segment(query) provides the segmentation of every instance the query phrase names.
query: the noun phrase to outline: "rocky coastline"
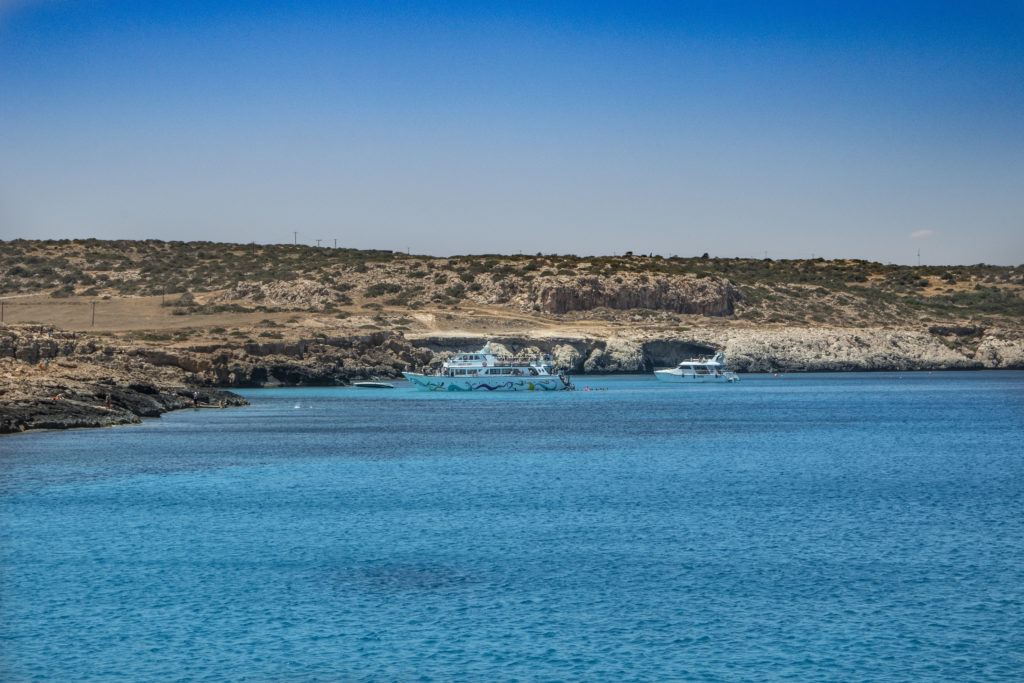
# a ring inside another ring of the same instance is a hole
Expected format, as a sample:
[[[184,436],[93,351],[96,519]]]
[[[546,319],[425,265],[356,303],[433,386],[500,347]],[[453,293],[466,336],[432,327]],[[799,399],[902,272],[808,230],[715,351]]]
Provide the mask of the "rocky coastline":
[[[556,336],[439,336],[407,337],[400,331],[255,343],[162,346],[131,340],[102,338],[31,326],[0,326],[0,433],[128,424],[172,410],[194,407],[194,397],[198,391],[200,407],[241,406],[247,401],[227,389],[285,386],[342,385],[371,377],[398,378],[403,368],[435,369],[448,355],[493,341],[511,352],[526,351],[552,353],[558,367],[572,374],[645,373],[694,355],[724,351],[732,367],[739,372],[886,371],[989,369],[1024,369],[1024,340],[1014,331],[971,328],[934,328],[929,330],[748,328],[708,327],[677,334],[637,331],[627,336],[605,338]]]
[[[42,429],[95,428],[139,423],[144,418],[158,417],[169,411],[190,408],[224,408],[249,405],[245,399],[232,392],[189,382],[183,372],[158,372],[156,368],[111,361],[127,350],[96,346],[95,341],[55,330],[27,326],[19,328],[0,327],[0,435]]]

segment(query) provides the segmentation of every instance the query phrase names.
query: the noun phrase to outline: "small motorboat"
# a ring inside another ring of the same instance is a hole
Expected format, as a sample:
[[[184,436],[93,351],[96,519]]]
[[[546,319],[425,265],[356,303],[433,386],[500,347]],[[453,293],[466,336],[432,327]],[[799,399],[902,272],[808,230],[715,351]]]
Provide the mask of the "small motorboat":
[[[353,383],[353,386],[358,388],[377,389],[392,389],[395,387],[391,384],[377,380],[372,381],[362,381]]]
[[[738,382],[739,378],[736,373],[728,370],[723,353],[719,352],[709,359],[705,356],[684,360],[675,368],[654,371],[655,376],[659,381],[668,382],[725,382],[729,383]]]

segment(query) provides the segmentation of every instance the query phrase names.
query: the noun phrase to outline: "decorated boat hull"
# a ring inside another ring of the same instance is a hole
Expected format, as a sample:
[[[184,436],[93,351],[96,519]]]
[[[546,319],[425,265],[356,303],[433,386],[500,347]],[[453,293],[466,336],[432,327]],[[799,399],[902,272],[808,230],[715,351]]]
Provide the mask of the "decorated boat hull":
[[[419,390],[432,391],[555,391],[564,388],[563,382],[556,376],[516,377],[455,377],[419,374],[420,373],[403,372],[404,376]]]

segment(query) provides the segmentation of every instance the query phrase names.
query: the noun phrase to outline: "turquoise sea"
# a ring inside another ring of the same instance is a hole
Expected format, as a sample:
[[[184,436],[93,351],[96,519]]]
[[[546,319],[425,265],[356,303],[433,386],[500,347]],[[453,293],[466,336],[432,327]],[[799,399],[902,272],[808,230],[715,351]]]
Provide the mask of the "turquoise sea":
[[[249,408],[176,412],[132,427],[0,437],[0,679],[7,681],[675,681],[679,680],[1014,681],[1024,680],[1024,372],[955,373],[748,375],[738,385],[668,386],[646,377],[574,379],[583,392],[548,394],[425,394],[399,381],[395,390],[312,388],[246,391]]]

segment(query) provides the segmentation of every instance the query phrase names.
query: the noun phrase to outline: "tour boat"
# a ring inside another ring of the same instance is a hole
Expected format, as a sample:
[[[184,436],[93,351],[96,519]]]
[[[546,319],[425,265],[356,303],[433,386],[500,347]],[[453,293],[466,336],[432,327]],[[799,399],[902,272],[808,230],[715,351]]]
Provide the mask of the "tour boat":
[[[562,371],[553,372],[553,360],[549,354],[536,357],[516,356],[499,356],[493,352],[489,341],[479,352],[460,353],[444,362],[438,373],[432,375],[410,372],[402,373],[417,389],[431,391],[552,391],[574,388]]]
[[[676,368],[658,370],[654,373],[657,380],[667,382],[680,382],[684,383],[705,382],[737,382],[739,378],[736,373],[728,370],[723,353],[719,352],[711,358],[704,356],[681,361]]]

